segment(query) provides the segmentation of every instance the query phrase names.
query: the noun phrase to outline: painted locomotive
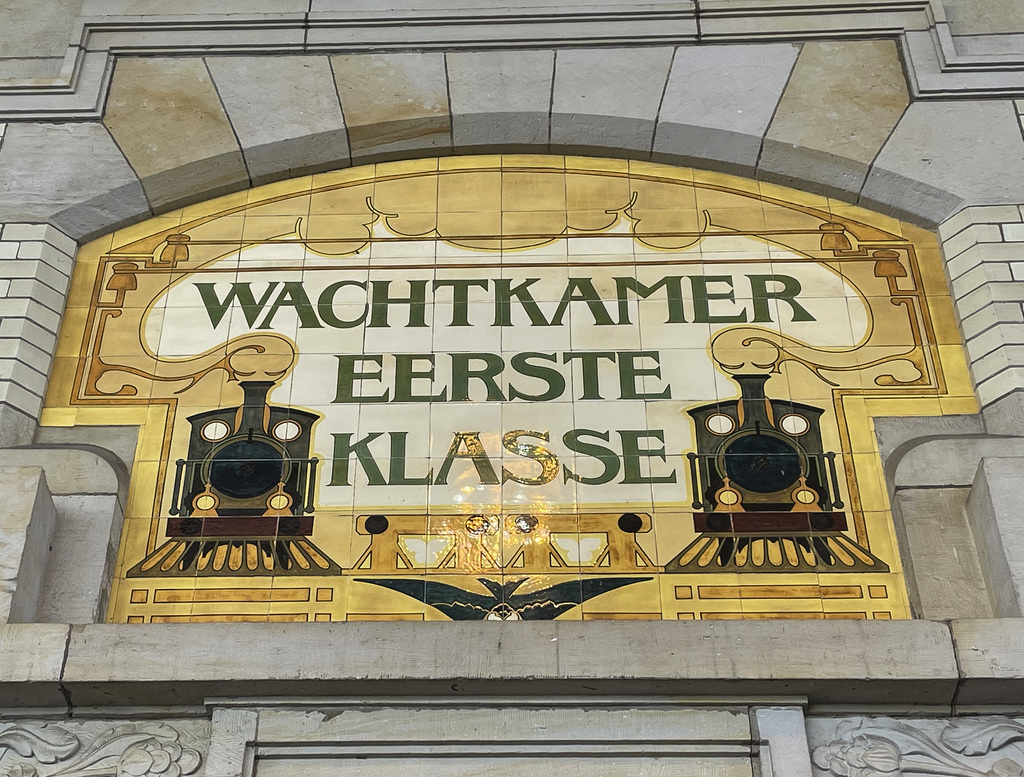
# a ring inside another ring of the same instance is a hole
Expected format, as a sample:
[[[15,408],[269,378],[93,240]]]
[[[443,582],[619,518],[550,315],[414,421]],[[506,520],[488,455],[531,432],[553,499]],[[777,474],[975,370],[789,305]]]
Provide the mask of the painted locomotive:
[[[177,459],[166,531],[169,539],[132,569],[129,575],[322,574],[341,570],[309,540],[314,524],[313,510],[318,459],[310,456],[313,424],[320,418],[315,413],[267,404],[273,381],[242,381],[244,396],[242,405],[201,412],[188,418],[191,428],[187,459]]]
[[[698,538],[666,566],[666,571],[708,572],[719,571],[889,571],[885,564],[846,534],[848,524],[840,489],[834,452],[824,450],[821,429],[822,408],[796,402],[769,398],[764,387],[770,376],[763,374],[731,376],[740,387],[740,399],[707,404],[687,411],[696,426],[696,451],[688,454],[693,504],[693,519]]]

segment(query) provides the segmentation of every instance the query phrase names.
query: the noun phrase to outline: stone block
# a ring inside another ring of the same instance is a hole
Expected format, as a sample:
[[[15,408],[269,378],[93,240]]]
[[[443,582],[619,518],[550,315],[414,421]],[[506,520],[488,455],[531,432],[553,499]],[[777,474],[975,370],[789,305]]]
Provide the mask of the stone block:
[[[5,57],[30,58],[50,57],[63,58],[67,49],[72,42],[71,37],[82,0],[55,0],[48,2],[45,13],[40,13],[39,5],[31,0],[5,0],[3,11],[3,23],[0,27],[0,50]]]
[[[991,434],[1001,434],[1019,436],[1024,436],[1024,389],[1018,388],[1005,393],[985,407],[982,413],[986,429]],[[1024,377],[1024,370],[1021,370],[1021,377]]]
[[[959,300],[971,292],[989,283],[1005,282],[1014,280],[1009,265],[1000,263],[985,263],[970,270],[951,281],[950,288],[954,298]]]
[[[0,622],[30,622],[35,620],[49,556],[49,549],[56,519],[56,512],[42,468],[30,466],[2,466],[0,470],[0,482],[3,486],[5,497],[0,507]]]
[[[1010,101],[966,101],[919,101],[911,104],[876,159],[862,192],[861,204],[888,212],[899,213],[930,226],[943,222],[964,205],[997,205],[1024,202],[1024,145],[1015,109]]]
[[[60,686],[61,671],[70,627],[65,624],[0,624],[0,705],[7,707],[65,707],[66,701]]]
[[[951,627],[961,678],[957,699],[958,708],[974,705],[992,705],[1005,704],[1019,707],[1024,693],[1024,619],[1016,618],[953,620]]]
[[[848,198],[859,193],[870,165],[902,115],[909,101],[909,94],[895,41],[842,41],[804,43],[766,135],[758,169],[759,175],[827,193],[845,193]]]
[[[957,35],[991,35],[1001,33],[1024,33],[1024,7],[1015,0],[942,0],[953,32]]]
[[[451,106],[453,143],[456,150],[534,150],[546,148],[548,142],[550,105],[555,56],[553,50],[524,51],[453,52],[446,55]]]
[[[331,61],[344,115],[354,162],[397,157],[419,151],[426,155],[445,154],[451,149],[451,127],[444,57],[441,53],[389,54],[344,55],[332,57]]]
[[[561,621],[552,623],[431,623],[86,625],[74,627],[63,681],[74,705],[195,704],[214,696],[462,695],[501,694],[651,694],[759,696],[806,695],[814,701],[896,703],[912,697],[919,704],[950,704],[957,676],[948,630],[941,624],[919,621],[881,622],[624,622],[614,623]]]
[[[944,241],[942,245],[943,254],[947,260],[953,259],[965,250],[979,243],[998,243],[1003,241],[1003,232],[998,224],[974,224]]]
[[[753,717],[757,730],[758,739],[767,747],[767,760],[762,752],[762,775],[773,777],[812,777],[810,756],[803,712],[801,708],[775,708],[768,707],[755,709]]]
[[[1020,324],[1001,324],[988,329],[965,342],[969,360],[972,362],[1007,345],[1024,345],[1024,327]]]
[[[29,444],[32,440],[37,428],[37,417],[6,401],[0,401],[0,449],[15,446]]]
[[[1015,367],[1019,368],[1024,367],[1024,346],[1005,345],[979,358],[972,358],[970,364],[971,374],[979,385],[988,379],[1009,368]]]
[[[993,601],[996,615],[1003,617],[1020,617],[1024,600],[1024,522],[1021,518],[1020,506],[1024,501],[1024,481],[1021,477],[1024,457],[985,457],[980,463],[967,505],[967,509],[987,586]]]
[[[203,60],[196,58],[158,58],[119,58],[112,80],[103,121],[137,173],[154,210],[163,211],[245,188],[250,184],[238,142]]]
[[[898,461],[893,477],[896,488],[967,487],[973,485],[979,464],[984,457],[1024,456],[1024,440],[978,436],[949,437],[945,439],[927,439],[910,448]]]
[[[25,241],[41,241],[50,245],[67,256],[73,257],[77,250],[77,244],[75,240],[50,224],[35,224],[7,223],[3,229],[3,236],[4,240]]]
[[[947,260],[947,270],[950,278],[954,279],[976,266],[986,263],[1008,263],[1021,258],[1022,254],[1021,246],[1013,243],[981,243],[968,248],[957,256]]]
[[[758,45],[681,47],[676,50],[661,106],[654,146],[654,158],[675,161],[691,160],[702,167],[719,166],[725,171],[750,175],[755,170],[762,140],[797,57],[800,47],[790,44],[765,44]]]
[[[110,453],[99,448],[40,447],[19,448],[17,455],[20,464],[42,467],[47,473],[47,481],[52,493],[56,495],[104,495],[119,494],[123,505],[127,482],[127,471],[121,463],[114,460]]]
[[[111,582],[113,578],[124,516],[116,494],[104,495],[70,495],[53,497],[57,520],[51,543],[51,560],[39,597],[39,619],[48,622],[73,623],[95,623],[105,618]]]
[[[990,425],[990,408],[1017,392],[1024,386],[1024,366],[1013,366],[1004,369],[987,378],[977,381],[976,391],[982,408],[982,414],[986,419],[986,426]]]
[[[349,163],[348,141],[336,87],[328,58],[321,56],[287,56],[283,57],[209,57],[206,61],[240,144],[253,185],[345,166]]]
[[[5,133],[0,151],[0,210],[7,221],[48,222],[73,239],[84,241],[122,225],[151,215],[150,206],[137,176],[104,126],[98,123],[72,123],[59,124],[27,123],[12,124]],[[47,232],[46,240],[62,250],[68,246]]]
[[[977,223],[994,224],[1000,224],[1008,222],[1018,222],[1022,220],[1019,207],[1011,205],[996,206],[965,208],[938,226],[938,233],[941,241],[945,241],[972,225]]]
[[[948,704],[956,684],[957,673],[948,632],[942,624],[922,621],[776,621],[683,622],[646,621],[633,623],[609,622],[601,625],[567,621],[558,621],[559,674],[565,678],[582,678],[607,687],[617,681],[634,693],[660,693],[757,696],[783,693],[831,703],[863,701],[881,702],[912,698],[919,704]]]
[[[559,51],[556,60],[554,84],[552,97],[551,148],[581,153],[622,150],[647,154],[651,153],[654,129],[674,50],[667,47]]]
[[[939,488],[905,488],[897,490],[893,501],[894,517],[913,610],[917,616],[931,620],[943,620],[966,617],[990,617],[994,615],[965,509],[969,491],[967,487]]]
[[[0,404],[7,404],[17,409],[34,420],[38,418],[42,405],[42,396],[35,393],[13,382],[0,381]]]

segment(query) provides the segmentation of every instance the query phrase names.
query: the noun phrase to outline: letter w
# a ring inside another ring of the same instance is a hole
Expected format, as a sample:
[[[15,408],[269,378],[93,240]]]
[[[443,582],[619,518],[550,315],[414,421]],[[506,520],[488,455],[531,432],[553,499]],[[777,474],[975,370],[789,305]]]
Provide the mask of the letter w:
[[[268,302],[273,292],[280,283],[270,282],[265,292],[258,302],[255,299],[249,282],[241,283],[232,283],[231,288],[225,297],[223,301],[218,298],[213,283],[198,283],[194,284],[198,290],[214,328],[218,327],[224,316],[236,298],[243,311],[246,321],[250,328],[254,326],[258,317]]]

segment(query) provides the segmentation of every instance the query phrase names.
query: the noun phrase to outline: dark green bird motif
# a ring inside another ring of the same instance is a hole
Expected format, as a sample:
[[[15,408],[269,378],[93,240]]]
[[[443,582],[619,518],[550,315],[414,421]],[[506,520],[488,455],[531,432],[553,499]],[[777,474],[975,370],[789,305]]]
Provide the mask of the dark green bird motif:
[[[477,578],[490,594],[477,593],[435,581],[410,578],[359,578],[357,582],[369,583],[396,591],[428,604],[454,620],[548,620],[553,619],[589,599],[624,586],[651,580],[651,577],[605,577],[571,580],[526,593],[515,593],[529,578],[526,577],[502,582],[481,578]]]

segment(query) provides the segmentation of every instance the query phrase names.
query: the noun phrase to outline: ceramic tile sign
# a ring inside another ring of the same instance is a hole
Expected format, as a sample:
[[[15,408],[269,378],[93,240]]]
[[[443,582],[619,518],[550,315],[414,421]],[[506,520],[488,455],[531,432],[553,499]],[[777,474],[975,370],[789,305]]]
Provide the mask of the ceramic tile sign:
[[[583,158],[507,156],[434,159],[363,167],[269,185],[167,214],[93,242],[80,251],[43,423],[57,425],[127,424],[141,427],[110,618],[121,623],[211,620],[899,618],[910,616],[872,424],[875,416],[974,412],[975,406],[934,239],[927,232],[846,205],[766,184],[653,164]]]

